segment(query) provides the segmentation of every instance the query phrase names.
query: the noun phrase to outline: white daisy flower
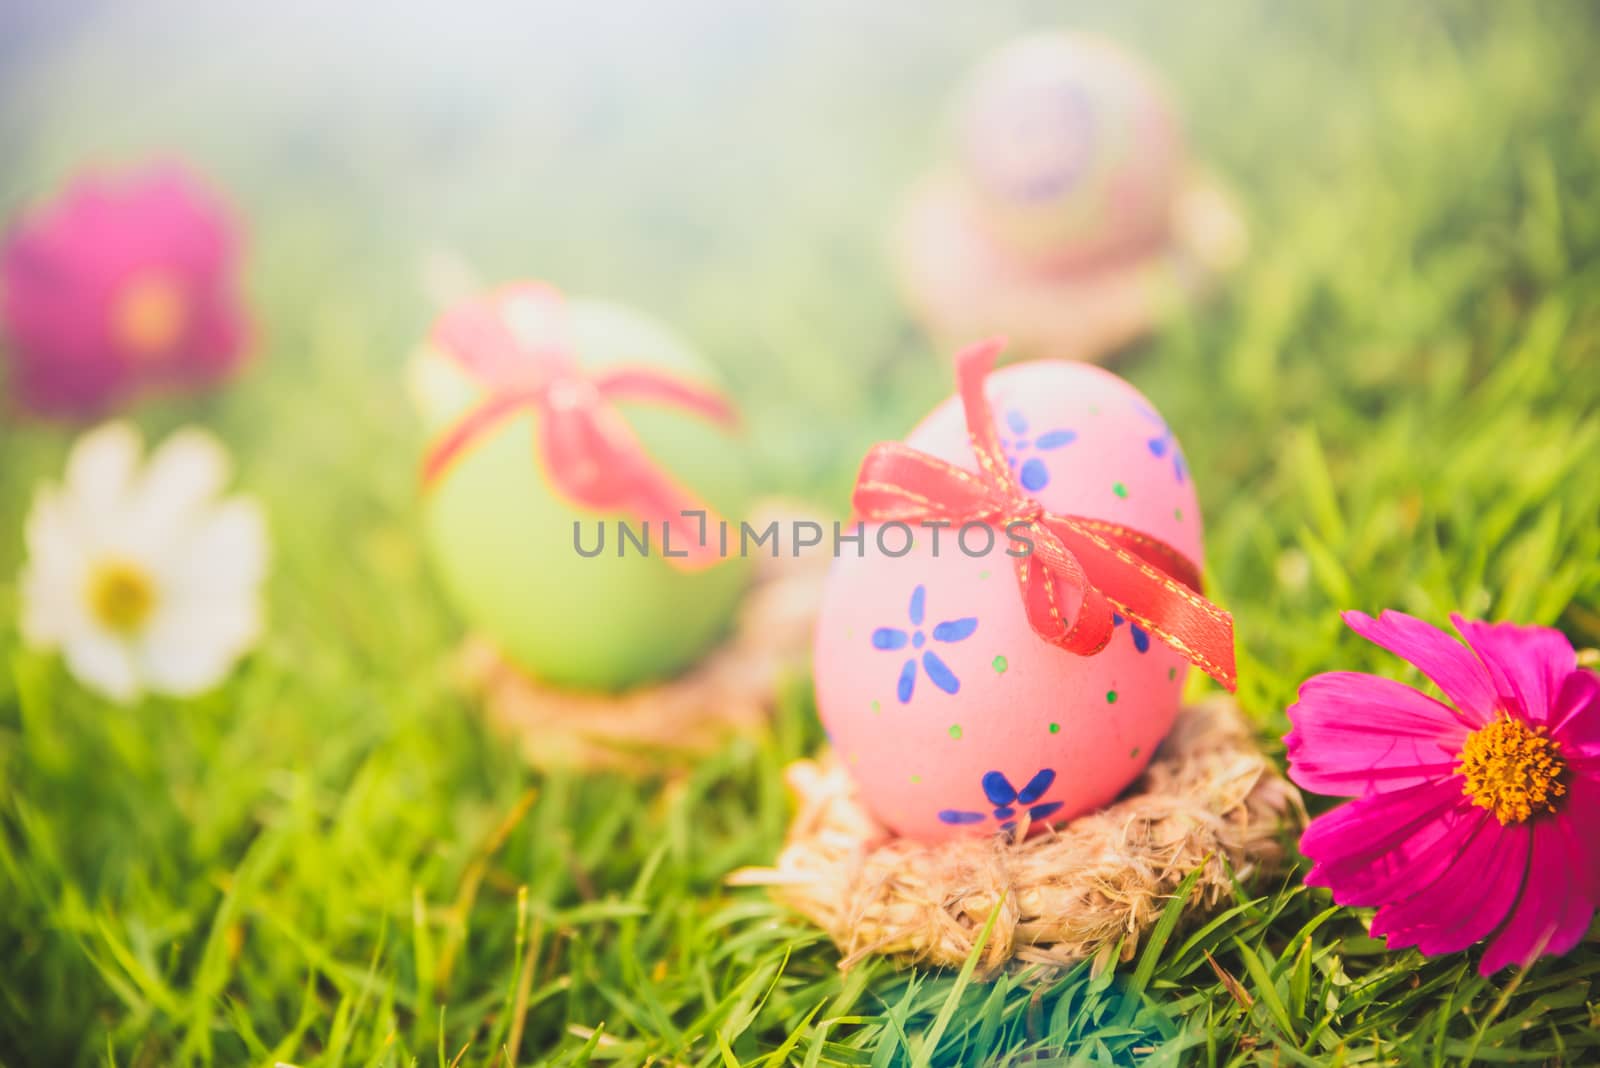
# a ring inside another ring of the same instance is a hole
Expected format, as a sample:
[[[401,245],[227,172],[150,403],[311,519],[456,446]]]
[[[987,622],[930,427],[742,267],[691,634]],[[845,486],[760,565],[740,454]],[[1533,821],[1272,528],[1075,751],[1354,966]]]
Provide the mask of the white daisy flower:
[[[255,501],[239,496],[218,499],[231,470],[222,444],[206,432],[190,428],[173,434],[141,465],[142,440],[130,425],[120,422],[104,425],[79,438],[68,459],[63,486],[47,485],[38,490],[24,530],[28,558],[21,577],[23,638],[34,647],[61,652],[69,669],[84,685],[118,701],[130,701],[147,691],[183,696],[200,693],[219,683],[257,639],[262,627],[261,591],[267,556],[265,521]]]

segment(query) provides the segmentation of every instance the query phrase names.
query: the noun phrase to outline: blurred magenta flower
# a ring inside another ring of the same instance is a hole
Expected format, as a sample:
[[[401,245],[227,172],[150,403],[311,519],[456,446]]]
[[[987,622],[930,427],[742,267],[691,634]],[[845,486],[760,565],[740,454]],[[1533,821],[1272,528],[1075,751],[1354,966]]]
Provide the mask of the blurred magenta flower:
[[[1357,799],[1311,821],[1300,845],[1314,863],[1306,883],[1330,888],[1340,905],[1377,907],[1371,934],[1385,937],[1391,950],[1415,945],[1425,955],[1457,951],[1488,938],[1481,973],[1572,949],[1585,934],[1600,898],[1600,677],[1578,667],[1573,647],[1558,630],[1452,619],[1468,645],[1414,617],[1388,610],[1377,619],[1352,611],[1343,617],[1355,632],[1415,665],[1442,690],[1447,704],[1387,678],[1348,672],[1321,674],[1306,681],[1289,713],[1294,729],[1286,736],[1292,780],[1309,791]]]
[[[167,165],[119,176],[83,175],[54,200],[15,222],[0,251],[0,348],[9,356],[11,390],[23,406],[41,414],[91,417],[145,388],[194,388],[213,383],[234,369],[245,356],[246,324],[236,288],[239,237],[224,205],[183,168]]]

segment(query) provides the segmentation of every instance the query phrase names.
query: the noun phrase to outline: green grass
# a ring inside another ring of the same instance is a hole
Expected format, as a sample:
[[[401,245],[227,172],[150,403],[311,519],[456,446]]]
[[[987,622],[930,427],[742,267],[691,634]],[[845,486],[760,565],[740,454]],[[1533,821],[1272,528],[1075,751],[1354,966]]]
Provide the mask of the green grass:
[[[1162,929],[1127,967],[1035,984],[868,964],[842,977],[826,939],[755,892],[724,889],[726,872],[773,858],[788,820],[779,769],[821,740],[803,679],[793,684],[771,730],[664,782],[532,774],[490,736],[448,684],[445,658],[460,633],[418,554],[414,483],[418,436],[398,385],[402,357],[430,318],[416,264],[430,248],[453,248],[491,278],[533,273],[630,301],[675,322],[723,367],[751,418],[761,482],[839,508],[864,446],[899,433],[949,389],[947,365],[902,317],[880,257],[884,212],[938,145],[938,101],[963,66],[1016,27],[1050,20],[1042,6],[909,5],[757,15],[700,4],[641,36],[612,27],[620,60],[564,45],[530,62],[530,33],[412,31],[350,18],[320,31],[266,10],[200,10],[131,32],[128,12],[41,39],[0,72],[0,210],[31,198],[84,158],[183,150],[233,190],[252,222],[251,287],[263,339],[260,364],[225,396],[141,411],[147,433],[194,420],[215,426],[239,454],[241,484],[267,501],[275,533],[271,636],[227,687],[199,701],[108,708],[16,640],[18,525],[35,480],[58,471],[67,431],[0,423],[0,1062],[10,1065],[471,1065],[552,1064],[818,1065],[1595,1063],[1600,1057],[1598,942],[1516,977],[1478,978],[1473,953],[1426,961],[1367,940],[1364,917],[1288,880],[1241,894],[1206,927]],[[1398,670],[1339,626],[1337,609],[1397,607],[1440,621],[1450,611],[1561,625],[1579,644],[1600,645],[1600,127],[1596,18],[1576,5],[1279,5],[1089,7],[1082,17],[1153,56],[1181,92],[1194,141],[1239,191],[1255,237],[1251,261],[1218,304],[1146,345],[1123,368],[1179,429],[1204,497],[1212,589],[1238,616],[1243,700],[1274,753],[1297,682],[1329,668]],[[372,44],[399,32],[430,43],[436,62]]]

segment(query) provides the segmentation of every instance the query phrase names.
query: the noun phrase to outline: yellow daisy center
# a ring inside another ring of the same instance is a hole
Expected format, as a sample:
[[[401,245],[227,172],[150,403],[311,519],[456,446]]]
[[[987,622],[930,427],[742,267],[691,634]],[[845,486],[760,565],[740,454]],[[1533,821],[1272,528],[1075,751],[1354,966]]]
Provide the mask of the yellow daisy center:
[[[186,296],[179,282],[166,274],[155,273],[136,276],[120,290],[112,308],[112,328],[117,341],[139,356],[149,357],[165,353],[178,339],[185,325],[188,310]]]
[[[135,564],[120,560],[107,560],[95,566],[91,572],[87,589],[87,598],[91,612],[95,619],[108,629],[124,634],[138,631],[152,614],[156,600],[156,586],[147,571]]]
[[[1545,726],[1533,727],[1521,720],[1504,715],[1467,736],[1455,772],[1464,777],[1463,793],[1471,798],[1474,805],[1490,810],[1502,825],[1523,822],[1535,814],[1556,812],[1556,801],[1568,792],[1562,780],[1566,767],[1559,743],[1548,736]]]

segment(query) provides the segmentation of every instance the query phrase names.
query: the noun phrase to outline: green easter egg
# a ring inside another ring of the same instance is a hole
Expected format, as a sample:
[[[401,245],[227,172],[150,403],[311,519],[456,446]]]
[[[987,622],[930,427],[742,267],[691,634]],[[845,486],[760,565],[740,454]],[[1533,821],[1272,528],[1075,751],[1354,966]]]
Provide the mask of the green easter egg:
[[[571,689],[615,691],[671,676],[689,666],[728,632],[748,578],[750,561],[733,556],[699,570],[683,570],[663,559],[660,522],[648,523],[649,556],[641,555],[630,541],[619,557],[618,522],[638,533],[646,529],[640,516],[595,512],[566,496],[549,476],[533,410],[521,410],[478,437],[424,490],[425,525],[432,560],[450,596],[473,627],[490,637],[509,658],[544,683]],[[701,415],[663,402],[643,403],[617,398],[606,401],[623,417],[654,466],[729,522],[734,545],[749,493],[743,443],[736,434]],[[663,325],[628,310],[595,300],[569,299],[565,302],[560,335],[582,374],[613,366],[655,371],[702,388],[716,388],[711,367]],[[439,435],[483,399],[485,389],[438,349],[428,345],[413,360],[410,384],[430,435]],[[578,553],[574,523],[584,550],[592,551],[603,528],[604,551],[590,559]],[[715,547],[718,533],[712,526],[707,539]]]

